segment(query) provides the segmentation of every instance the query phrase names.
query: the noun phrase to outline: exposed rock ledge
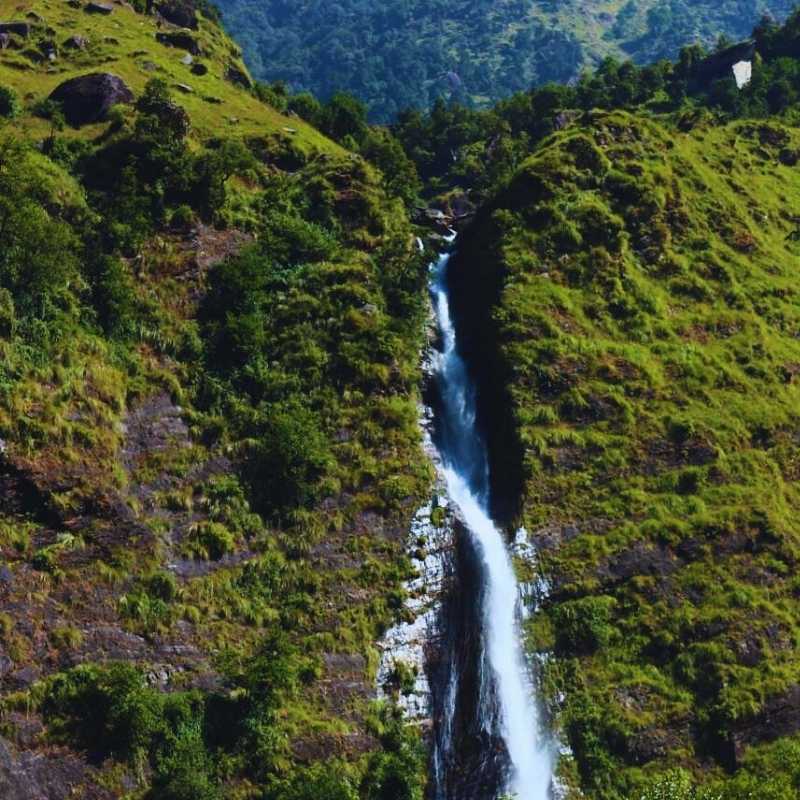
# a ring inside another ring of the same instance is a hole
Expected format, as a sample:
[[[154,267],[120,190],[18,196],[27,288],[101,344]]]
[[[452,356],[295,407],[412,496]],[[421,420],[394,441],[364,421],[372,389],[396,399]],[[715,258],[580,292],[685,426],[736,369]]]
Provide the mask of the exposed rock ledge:
[[[439,478],[431,501],[418,510],[410,526],[408,551],[417,575],[405,584],[408,599],[405,607],[406,619],[388,630],[378,646],[381,652],[377,681],[379,699],[394,698],[409,720],[421,723],[426,728],[432,727],[433,705],[428,673],[429,665],[437,661],[436,651],[440,648],[440,626],[442,604],[453,569],[454,526],[444,485]],[[431,440],[432,419],[430,409],[420,409],[425,453],[436,464],[438,456]],[[400,687],[396,678],[403,674],[413,677],[413,689],[404,681]]]

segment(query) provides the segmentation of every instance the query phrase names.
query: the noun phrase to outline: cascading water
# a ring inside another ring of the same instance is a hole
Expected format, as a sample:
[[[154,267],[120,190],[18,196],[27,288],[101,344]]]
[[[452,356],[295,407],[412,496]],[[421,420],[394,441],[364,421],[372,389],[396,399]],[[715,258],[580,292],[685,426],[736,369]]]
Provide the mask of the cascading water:
[[[436,411],[436,444],[450,501],[456,506],[467,535],[468,559],[477,582],[471,603],[479,607],[466,610],[471,620],[462,625],[462,637],[451,648],[435,740],[433,773],[435,800],[492,800],[508,792],[520,800],[547,800],[551,794],[552,757],[550,744],[542,728],[519,638],[519,589],[503,536],[488,514],[489,472],[487,451],[476,424],[475,390],[464,362],[458,352],[447,287],[448,253],[433,265],[431,296],[439,333],[439,344],[433,354],[438,401]],[[473,678],[465,687],[458,684],[466,679],[458,666],[457,650],[470,648],[479,652],[471,653]],[[478,752],[466,766],[461,753],[479,740]],[[455,740],[458,724],[472,732],[465,734],[470,746]],[[459,590],[461,605],[472,587],[462,585]]]

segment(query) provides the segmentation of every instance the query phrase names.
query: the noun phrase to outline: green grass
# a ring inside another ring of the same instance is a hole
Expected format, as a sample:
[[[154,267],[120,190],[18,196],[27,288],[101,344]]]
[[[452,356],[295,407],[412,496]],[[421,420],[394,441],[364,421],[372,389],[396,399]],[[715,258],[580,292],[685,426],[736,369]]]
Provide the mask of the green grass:
[[[293,142],[304,152],[318,151],[341,155],[341,149],[302,120],[282,115],[224,77],[229,63],[246,72],[239,49],[217,25],[201,17],[200,28],[194,35],[204,52],[194,60],[207,66],[209,72],[201,77],[191,73],[191,66],[180,63],[185,51],[165,46],[154,39],[159,30],[154,18],[136,13],[129,5],[115,5],[112,15],[91,15],[56,0],[33,0],[18,11],[10,5],[3,21],[25,20],[28,13],[36,13],[45,20],[24,43],[25,51],[6,50],[0,53],[0,83],[16,90],[27,105],[43,99],[60,83],[75,76],[97,71],[108,71],[121,77],[137,96],[151,77],[161,77],[174,91],[177,84],[185,84],[194,89],[192,93],[175,92],[191,119],[195,136],[201,140],[211,137],[273,137]],[[36,50],[38,43],[45,40],[55,41],[59,47],[58,60],[52,64],[46,60],[39,64],[24,55],[26,49]],[[10,126],[27,136],[44,137],[49,130],[49,123],[27,116]],[[90,43],[85,51],[64,49],[63,42],[72,35],[86,36]],[[83,127],[76,135],[93,138],[100,135],[105,127],[102,123]],[[46,33],[44,27],[54,29],[54,37]],[[219,104],[204,98],[217,98]]]

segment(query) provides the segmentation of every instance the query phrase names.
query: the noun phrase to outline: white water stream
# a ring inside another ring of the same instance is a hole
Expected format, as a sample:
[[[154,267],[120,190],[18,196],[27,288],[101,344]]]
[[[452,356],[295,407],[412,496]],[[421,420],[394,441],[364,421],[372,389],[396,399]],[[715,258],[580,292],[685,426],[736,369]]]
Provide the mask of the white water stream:
[[[504,537],[488,514],[489,472],[486,448],[476,426],[475,390],[458,350],[447,290],[448,253],[434,264],[431,293],[440,339],[439,347],[434,354],[435,375],[441,396],[439,450],[450,501],[459,509],[481,567],[483,586],[475,589],[474,597],[482,603],[479,618],[481,622],[482,668],[477,707],[482,729],[503,739],[510,761],[508,783],[500,790],[522,800],[547,800],[551,795],[552,767],[552,748],[543,730],[520,640],[520,593]],[[440,727],[439,748],[446,751],[451,744],[457,675],[453,674],[448,689],[449,698]],[[462,800],[448,795],[439,787],[440,800]],[[435,762],[435,768],[449,754],[438,753]],[[469,593],[470,587],[463,586],[460,591]]]

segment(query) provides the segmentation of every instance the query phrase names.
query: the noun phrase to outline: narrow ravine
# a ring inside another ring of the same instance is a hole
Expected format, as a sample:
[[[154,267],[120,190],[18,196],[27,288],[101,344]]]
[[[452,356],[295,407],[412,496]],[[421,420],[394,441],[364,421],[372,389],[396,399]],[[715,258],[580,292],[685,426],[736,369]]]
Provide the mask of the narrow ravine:
[[[553,759],[550,743],[542,724],[520,640],[520,592],[504,537],[489,515],[489,469],[486,448],[476,424],[475,388],[458,350],[456,333],[450,310],[447,283],[449,256],[446,252],[432,267],[431,296],[439,337],[434,352],[435,442],[450,502],[461,522],[463,561],[469,566],[459,574],[456,589],[461,623],[449,636],[449,658],[445,660],[447,676],[442,685],[434,740],[433,771],[435,800],[492,800],[508,794],[522,800],[547,800],[551,793]]]

